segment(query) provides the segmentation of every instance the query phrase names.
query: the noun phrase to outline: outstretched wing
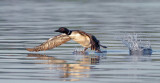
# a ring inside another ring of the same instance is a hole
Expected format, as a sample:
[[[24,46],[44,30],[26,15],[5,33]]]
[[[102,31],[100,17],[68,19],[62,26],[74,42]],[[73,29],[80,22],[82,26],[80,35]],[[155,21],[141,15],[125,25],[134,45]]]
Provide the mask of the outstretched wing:
[[[51,38],[45,42],[40,45],[33,48],[28,48],[25,50],[32,51],[43,51],[47,50],[60,46],[62,44],[67,42],[68,41],[72,39],[69,37],[69,36],[65,34],[61,34],[61,35],[56,36],[52,38]]]

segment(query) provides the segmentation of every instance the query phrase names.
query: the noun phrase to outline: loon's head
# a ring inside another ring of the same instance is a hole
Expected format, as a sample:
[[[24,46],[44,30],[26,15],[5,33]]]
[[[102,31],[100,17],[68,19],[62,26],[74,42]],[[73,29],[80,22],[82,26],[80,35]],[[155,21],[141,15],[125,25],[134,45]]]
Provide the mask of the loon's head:
[[[71,33],[72,32],[68,29],[64,27],[60,27],[57,31],[56,29],[55,32],[66,33],[64,34],[70,35]]]

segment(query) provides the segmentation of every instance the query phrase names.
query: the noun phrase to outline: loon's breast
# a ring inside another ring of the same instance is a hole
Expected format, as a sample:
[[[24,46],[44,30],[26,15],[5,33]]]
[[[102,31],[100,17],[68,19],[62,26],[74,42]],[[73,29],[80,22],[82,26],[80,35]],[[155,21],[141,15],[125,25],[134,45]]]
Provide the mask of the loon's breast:
[[[91,47],[90,39],[87,35],[80,33],[82,32],[76,31],[72,31],[72,32],[69,36],[71,39],[80,44],[84,47],[88,47],[87,48]]]

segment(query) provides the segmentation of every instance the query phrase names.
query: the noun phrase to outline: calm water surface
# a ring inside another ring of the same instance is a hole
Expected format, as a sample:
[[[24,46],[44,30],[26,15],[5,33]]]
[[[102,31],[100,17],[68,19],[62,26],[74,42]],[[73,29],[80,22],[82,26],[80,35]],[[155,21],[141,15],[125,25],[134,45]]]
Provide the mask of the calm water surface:
[[[101,82],[118,83],[159,83],[160,79],[160,12],[160,2],[156,1],[138,0],[75,0],[77,1],[71,0],[66,1],[64,0],[0,0],[0,82],[12,82],[21,83],[28,82],[32,83],[37,82],[41,83],[46,82],[56,82],[56,83],[65,81],[68,82],[73,81],[80,82],[84,82],[88,83],[93,82],[97,83]],[[50,38],[59,34],[54,32],[57,28],[62,26],[69,27],[69,29],[78,30],[76,29],[83,30],[94,35],[105,45],[109,47],[102,50],[107,50],[107,53],[97,54],[92,51],[88,50],[89,54],[83,55],[81,54],[77,55],[73,54],[74,49],[82,50],[81,46],[73,41],[69,41],[69,42],[61,46],[54,49],[43,52],[29,52],[24,49],[27,47],[33,47],[40,44]],[[130,56],[129,53],[128,48],[122,44],[122,42],[116,39],[115,35],[123,33],[135,33],[139,34],[141,39],[145,41],[150,41],[152,48],[153,52],[151,56]]]

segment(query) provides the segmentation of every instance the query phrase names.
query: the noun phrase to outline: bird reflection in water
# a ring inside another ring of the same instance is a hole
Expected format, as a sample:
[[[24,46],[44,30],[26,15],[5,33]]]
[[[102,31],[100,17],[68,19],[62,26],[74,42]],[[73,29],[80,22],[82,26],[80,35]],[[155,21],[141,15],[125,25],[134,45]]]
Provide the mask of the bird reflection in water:
[[[36,62],[33,64],[47,64],[52,65],[48,67],[47,65],[47,69],[50,70],[54,70],[58,72],[55,72],[59,74],[59,77],[57,78],[61,78],[64,81],[79,81],[81,77],[82,78],[89,77],[89,74],[85,74],[84,72],[92,71],[90,70],[95,67],[91,66],[91,64],[96,64],[100,62],[101,58],[100,57],[102,56],[84,55],[75,55],[75,57],[77,57],[81,56],[82,57],[77,60],[73,60],[75,61],[74,63],[70,63],[69,61],[61,59],[56,58],[56,57],[44,55],[38,54],[28,54],[27,58],[28,57],[34,57],[34,60],[45,60],[41,62]]]

